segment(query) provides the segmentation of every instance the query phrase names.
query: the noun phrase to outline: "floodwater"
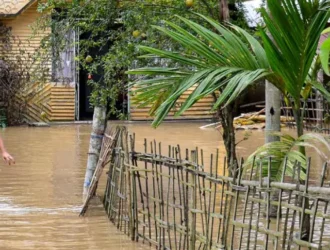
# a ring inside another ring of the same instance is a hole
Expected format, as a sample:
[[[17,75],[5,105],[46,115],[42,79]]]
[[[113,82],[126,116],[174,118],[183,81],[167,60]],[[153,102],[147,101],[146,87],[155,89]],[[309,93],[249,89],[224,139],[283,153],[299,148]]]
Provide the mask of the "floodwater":
[[[16,127],[0,130],[0,136],[4,139],[7,149],[16,158],[16,166],[6,166],[0,161],[0,250],[21,249],[60,249],[94,250],[111,249],[146,249],[145,245],[138,243],[131,242],[127,236],[117,230],[108,220],[100,202],[94,201],[88,212],[87,216],[82,218],[78,216],[82,202],[82,188],[88,149],[91,126],[87,125],[58,126],[47,128],[38,128]],[[163,146],[180,144],[182,148],[203,148],[205,157],[219,149],[220,155],[225,155],[220,132],[213,129],[198,129],[203,123],[167,123],[156,129],[152,129],[149,124],[143,123],[126,124],[130,131],[136,133],[136,150],[143,150],[143,139],[162,141]],[[263,144],[264,138],[264,133],[260,131],[252,131],[248,140],[241,142],[238,146],[239,156],[245,157],[251,153],[259,146]],[[241,140],[246,132],[237,132],[237,142]],[[103,189],[101,185],[97,194],[102,195]]]

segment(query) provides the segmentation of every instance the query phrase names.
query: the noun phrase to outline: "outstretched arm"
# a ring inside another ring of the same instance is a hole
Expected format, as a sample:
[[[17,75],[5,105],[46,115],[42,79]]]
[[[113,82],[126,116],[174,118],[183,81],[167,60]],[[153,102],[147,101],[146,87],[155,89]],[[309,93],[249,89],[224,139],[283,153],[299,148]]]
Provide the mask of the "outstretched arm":
[[[15,163],[14,159],[6,150],[4,146],[3,140],[2,140],[0,136],[0,150],[2,154],[3,159],[4,159],[10,166],[12,162],[13,164]]]

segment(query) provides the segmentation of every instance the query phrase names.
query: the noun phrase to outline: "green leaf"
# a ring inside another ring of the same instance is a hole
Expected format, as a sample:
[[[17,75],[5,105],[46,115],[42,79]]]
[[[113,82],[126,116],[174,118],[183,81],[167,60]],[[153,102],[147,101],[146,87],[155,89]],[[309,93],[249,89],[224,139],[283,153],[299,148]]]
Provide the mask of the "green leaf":
[[[322,44],[320,48],[320,52],[319,53],[322,66],[323,69],[326,74],[328,75],[330,74],[329,69],[329,63],[330,45],[330,38],[327,38]]]
[[[322,34],[326,34],[330,32],[330,27],[326,28],[322,33]]]
[[[330,152],[330,145],[326,138],[319,134],[313,133],[309,133],[303,135],[297,139],[287,134],[274,133],[282,139],[279,141],[272,142],[258,148],[255,152],[250,155],[244,165],[245,171],[251,171],[252,166],[253,162],[256,165],[261,164],[263,168],[262,172],[264,177],[268,176],[268,160],[271,158],[272,163],[277,163],[272,165],[271,174],[271,180],[280,180],[284,170],[285,165],[286,163],[287,174],[290,174],[292,176],[294,166],[298,164],[300,165],[302,169],[306,169],[307,165],[307,159],[306,155],[302,154],[297,148],[301,147],[305,147],[313,149],[324,161],[329,161],[327,156]],[[300,179],[304,180],[306,176],[303,170],[300,175]],[[318,145],[321,144],[323,148]]]

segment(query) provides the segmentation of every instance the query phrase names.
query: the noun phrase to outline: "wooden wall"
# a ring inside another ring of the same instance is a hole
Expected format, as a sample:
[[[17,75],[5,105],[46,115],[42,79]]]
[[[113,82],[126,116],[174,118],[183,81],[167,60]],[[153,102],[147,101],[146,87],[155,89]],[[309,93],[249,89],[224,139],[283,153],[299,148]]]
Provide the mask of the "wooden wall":
[[[25,120],[28,122],[39,122],[44,121],[48,122],[71,121],[75,121],[75,89],[71,87],[57,86],[47,83],[49,84],[37,84],[30,88],[31,89],[19,98],[26,103],[26,109]]]
[[[11,50],[7,51],[7,55],[11,55],[9,57],[15,59],[18,54],[19,57],[29,61],[29,63],[32,62],[32,58],[35,57],[39,49],[40,43],[43,37],[47,35],[49,31],[33,33],[33,28],[37,20],[40,16],[40,13],[37,12],[37,2],[33,4],[19,15],[15,17],[2,19],[1,22],[12,29],[12,36],[15,38],[12,42],[12,46]],[[49,56],[47,56],[48,62],[42,62],[45,69],[48,68],[50,73],[51,67],[51,61],[49,60]]]
[[[214,112],[211,112],[214,102],[212,96],[208,96],[200,100],[196,103],[188,110],[178,117],[174,117],[175,110],[172,111],[166,119],[167,120],[201,120],[210,119],[214,118]],[[138,105],[134,103],[134,97],[131,97],[130,114],[130,119],[134,121],[152,120],[154,118],[149,115],[150,106],[144,107],[138,107]],[[183,102],[193,90],[192,88],[186,92],[179,101],[179,104]]]
[[[51,121],[75,121],[75,89],[72,87],[67,87],[50,83],[44,84],[35,83],[31,85],[27,91],[22,96],[18,97],[20,101],[26,102],[26,109],[25,120],[28,122]],[[32,27],[40,15],[37,11],[37,3],[35,3],[24,11],[24,12],[14,18],[6,19],[1,20],[5,25],[12,28],[12,35],[16,38],[12,45],[12,50],[4,52],[9,59],[17,60],[17,56],[26,60],[26,64],[32,63],[32,59],[39,50],[40,42],[47,33],[33,35]],[[49,57],[48,60],[36,62],[43,65],[46,73],[50,77],[51,69],[51,61]],[[31,75],[32,83],[34,77],[33,73],[34,67],[31,67]],[[20,55],[20,47],[24,53]]]
[[[21,10],[22,8],[30,2],[30,0],[1,0],[0,9],[0,14],[14,14]]]

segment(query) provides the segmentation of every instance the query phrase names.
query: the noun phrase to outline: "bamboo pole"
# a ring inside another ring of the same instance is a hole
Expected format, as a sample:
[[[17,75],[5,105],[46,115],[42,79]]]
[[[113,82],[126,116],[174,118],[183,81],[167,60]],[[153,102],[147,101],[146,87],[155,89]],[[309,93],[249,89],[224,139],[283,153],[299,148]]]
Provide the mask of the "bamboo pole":
[[[195,250],[196,238],[196,212],[193,211],[197,209],[197,175],[194,174],[192,177],[193,181],[192,186],[192,202],[191,207],[192,219],[190,227],[191,234],[190,235],[190,250]],[[193,162],[197,163],[198,158],[197,156],[197,152],[195,151],[191,151],[191,158]],[[188,179],[187,182],[188,184]]]

